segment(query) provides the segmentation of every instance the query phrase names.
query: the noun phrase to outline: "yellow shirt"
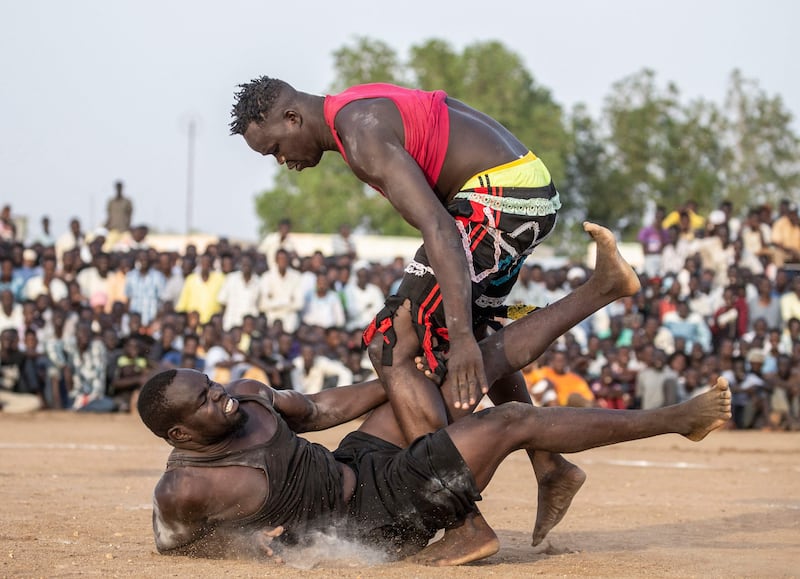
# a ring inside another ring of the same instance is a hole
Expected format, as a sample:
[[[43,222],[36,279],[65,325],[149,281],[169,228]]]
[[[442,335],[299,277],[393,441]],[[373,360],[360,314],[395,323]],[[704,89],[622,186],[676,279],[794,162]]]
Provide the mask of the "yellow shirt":
[[[205,282],[199,273],[192,273],[186,279],[175,309],[179,312],[185,312],[198,311],[201,325],[208,323],[213,315],[221,311],[221,305],[217,298],[226,276],[217,270],[209,273],[209,278]]]

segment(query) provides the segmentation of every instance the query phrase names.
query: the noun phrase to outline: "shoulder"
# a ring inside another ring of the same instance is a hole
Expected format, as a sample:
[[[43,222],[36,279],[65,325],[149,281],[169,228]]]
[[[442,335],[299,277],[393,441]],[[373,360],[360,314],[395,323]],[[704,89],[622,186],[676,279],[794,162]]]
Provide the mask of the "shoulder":
[[[392,100],[388,98],[369,98],[350,102],[340,110],[335,119],[335,127],[346,145],[350,138],[367,139],[385,138],[385,135],[394,135],[402,129],[402,121],[399,110]]]
[[[189,467],[181,467],[164,473],[155,488],[153,497],[154,505],[164,522],[176,520],[188,521],[194,518],[202,518],[206,515],[204,507],[212,497],[213,490],[202,469],[197,469]]]
[[[250,379],[242,379],[230,383],[227,387],[228,393],[235,395],[255,395],[261,397],[270,404],[273,404],[275,391],[270,386],[258,381]]]

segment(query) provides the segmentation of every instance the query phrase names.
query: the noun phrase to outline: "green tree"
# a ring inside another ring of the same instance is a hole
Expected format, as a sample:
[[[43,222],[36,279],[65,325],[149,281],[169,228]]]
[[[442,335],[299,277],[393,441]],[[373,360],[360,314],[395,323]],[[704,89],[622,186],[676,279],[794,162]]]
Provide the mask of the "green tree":
[[[404,85],[403,76],[405,68],[394,49],[381,40],[370,39],[365,37],[356,37],[353,46],[344,46],[334,51],[333,56],[336,76],[331,88],[331,92],[339,92],[352,85],[370,82],[384,82]]]
[[[800,198],[800,140],[791,125],[792,117],[779,96],[768,96],[754,80],[745,79],[739,70],[734,70],[730,77],[725,106],[726,114],[722,139],[730,149],[724,166],[725,196],[738,208],[765,203],[775,204],[782,198]]]

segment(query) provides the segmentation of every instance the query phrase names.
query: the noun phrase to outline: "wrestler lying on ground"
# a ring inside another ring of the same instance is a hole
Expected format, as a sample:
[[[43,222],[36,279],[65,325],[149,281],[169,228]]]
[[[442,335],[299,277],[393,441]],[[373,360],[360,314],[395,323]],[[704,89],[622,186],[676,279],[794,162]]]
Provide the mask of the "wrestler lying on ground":
[[[193,370],[174,370],[157,375],[143,387],[139,402],[139,414],[151,430],[175,447],[154,495],[154,533],[159,552],[214,557],[272,554],[269,542],[276,536],[287,542],[302,541],[313,530],[332,530],[381,548],[397,558],[420,552],[418,561],[437,564],[454,563],[441,542],[424,549],[436,530],[456,524],[468,515],[502,459],[516,449],[575,452],[602,445],[673,432],[698,441],[730,418],[730,393],[724,380],[707,393],[680,405],[649,411],[542,408],[512,402],[462,419],[444,429],[417,439],[408,449],[402,450],[403,437],[379,382],[342,387],[307,396],[291,391],[277,391],[255,381],[238,381],[225,388]],[[480,343],[489,377],[507,374],[539,356],[546,346],[568,328],[560,315],[578,307],[577,292],[510,325]],[[599,248],[597,273],[587,283],[593,292],[618,293],[629,271],[614,249],[613,256]],[[347,436],[334,454],[294,433],[329,428],[360,416],[377,406],[357,431]],[[461,544],[457,563],[483,558],[498,550],[480,545],[466,558]]]
[[[144,385],[139,402],[142,419],[175,448],[154,493],[154,533],[159,553],[212,557],[271,555],[270,541],[276,536],[290,544],[301,542],[315,531],[328,532],[386,552],[389,557],[404,558],[423,550],[436,531],[467,516],[502,460],[517,449],[543,449],[564,453],[673,432],[698,441],[730,419],[730,391],[722,378],[705,394],[677,405],[647,411],[537,407],[513,402],[470,415],[403,448],[389,442],[399,434],[388,403],[377,408],[356,432],[350,433],[333,453],[294,434],[338,425],[359,415],[384,398],[382,386],[376,382],[331,389],[309,397],[293,391],[276,391],[256,381],[242,380],[223,387],[195,370],[182,369],[163,372]]]

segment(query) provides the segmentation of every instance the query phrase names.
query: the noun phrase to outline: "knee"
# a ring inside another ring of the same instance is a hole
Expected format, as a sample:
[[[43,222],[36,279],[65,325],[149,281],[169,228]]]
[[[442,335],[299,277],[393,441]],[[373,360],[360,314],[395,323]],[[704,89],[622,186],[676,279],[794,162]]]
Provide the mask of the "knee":
[[[504,403],[489,410],[494,420],[504,428],[515,424],[525,418],[529,417],[536,412],[536,408],[529,404],[521,402],[513,401]]]
[[[378,371],[382,365],[383,349],[389,346],[384,343],[383,336],[380,334],[376,334],[367,346],[367,354],[373,366]]]

